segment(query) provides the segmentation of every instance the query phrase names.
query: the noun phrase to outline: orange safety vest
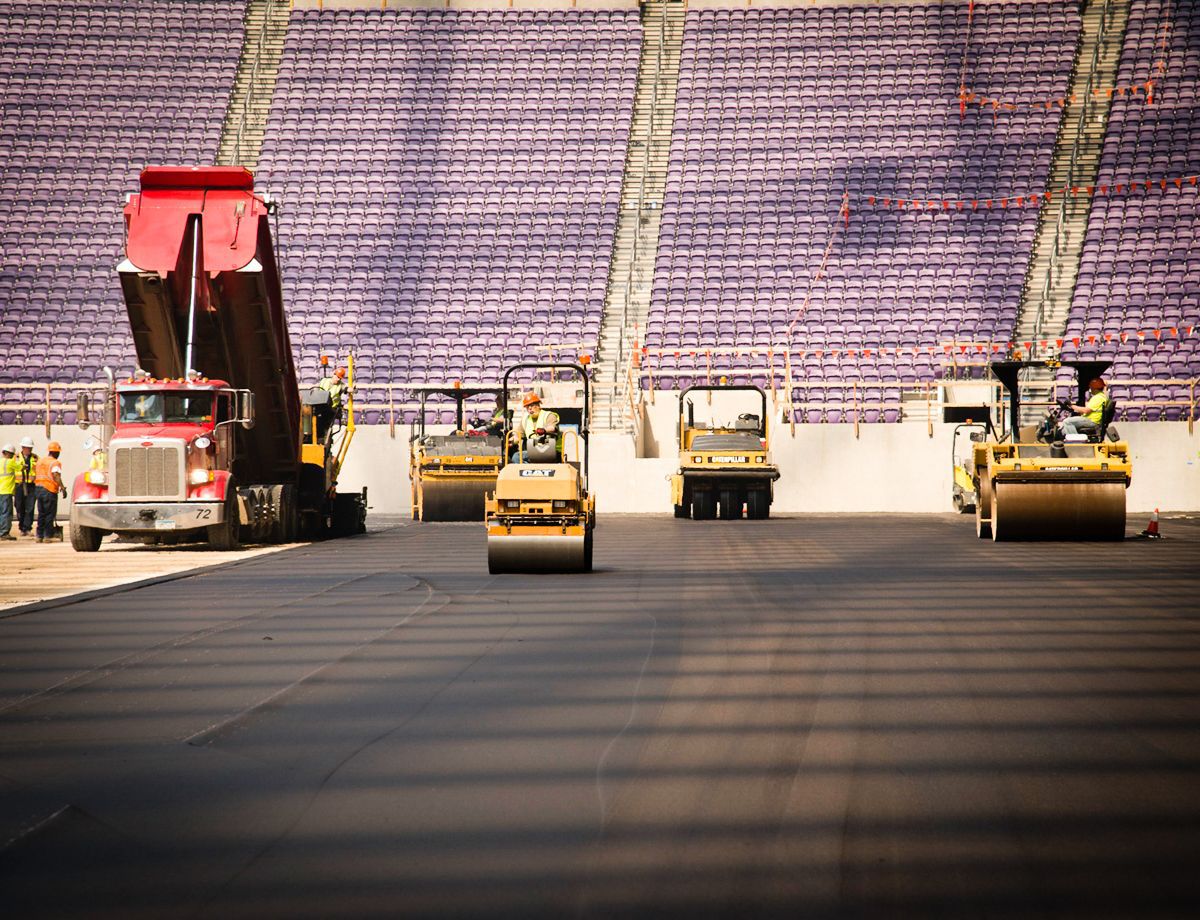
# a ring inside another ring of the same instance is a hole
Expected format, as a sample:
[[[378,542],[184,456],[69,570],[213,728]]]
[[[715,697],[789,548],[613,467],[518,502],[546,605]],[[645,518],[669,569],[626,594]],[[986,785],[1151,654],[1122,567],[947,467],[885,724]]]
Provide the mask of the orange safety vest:
[[[61,461],[57,458],[48,456],[39,460],[37,464],[35,476],[35,485],[42,487],[51,492],[57,492],[59,487],[53,476],[54,471],[61,475]]]

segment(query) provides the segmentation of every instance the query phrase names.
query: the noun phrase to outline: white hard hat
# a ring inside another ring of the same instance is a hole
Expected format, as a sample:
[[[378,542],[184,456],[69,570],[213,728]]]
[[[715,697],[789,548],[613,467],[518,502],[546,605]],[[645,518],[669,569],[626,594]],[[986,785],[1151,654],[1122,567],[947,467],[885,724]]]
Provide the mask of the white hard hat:
[[[0,449],[0,453],[16,453],[16,449],[13,444],[9,443],[5,443]]]
[[[24,448],[28,447],[32,449],[34,447],[34,443],[32,438],[27,436],[21,439],[20,443],[20,447]]]

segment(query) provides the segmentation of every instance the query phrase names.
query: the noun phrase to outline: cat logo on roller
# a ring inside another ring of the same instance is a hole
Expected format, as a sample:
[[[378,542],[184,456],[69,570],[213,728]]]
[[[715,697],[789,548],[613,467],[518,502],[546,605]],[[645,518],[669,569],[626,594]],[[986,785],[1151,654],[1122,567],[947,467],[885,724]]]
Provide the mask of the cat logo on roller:
[[[504,373],[502,394],[505,422],[503,461],[493,492],[485,501],[489,572],[496,574],[522,572],[584,572],[592,570],[592,543],[596,519],[594,496],[588,491],[588,417],[590,384],[586,367],[581,363],[523,363],[512,366]],[[540,397],[533,393],[526,403],[544,400],[557,418],[557,430],[531,429],[527,437],[524,426],[507,417],[507,398],[511,376],[522,370],[554,372],[555,381],[535,380],[533,385],[542,390]],[[579,382],[557,383],[563,371],[573,371]]]

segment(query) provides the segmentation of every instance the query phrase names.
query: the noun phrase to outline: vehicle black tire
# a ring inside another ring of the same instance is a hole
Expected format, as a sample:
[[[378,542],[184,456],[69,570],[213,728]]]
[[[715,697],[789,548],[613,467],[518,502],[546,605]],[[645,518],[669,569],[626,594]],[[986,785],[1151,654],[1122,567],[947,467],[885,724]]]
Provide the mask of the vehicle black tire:
[[[272,518],[270,537],[270,542],[283,543],[291,542],[296,539],[299,527],[296,504],[295,488],[291,484],[273,485],[270,490],[270,502]]]
[[[693,518],[697,520],[710,520],[716,518],[717,510],[717,494],[712,489],[694,492],[692,506]]]
[[[587,529],[585,536],[584,550],[583,571],[588,572],[593,571],[593,530]]]
[[[69,526],[71,546],[78,552],[95,552],[99,549],[104,533],[103,531],[97,528],[73,524]]]
[[[240,548],[240,513],[236,486],[231,479],[227,487],[224,507],[223,522],[207,527],[209,545],[212,549],[220,551],[233,551]]]
[[[734,489],[721,489],[719,497],[719,514],[721,520],[741,520],[744,501],[742,491]]]
[[[332,507],[332,525],[330,529],[330,535],[336,537],[348,536],[365,532],[365,509],[362,504],[361,497],[358,493],[340,493],[334,496]]]
[[[768,489],[751,489],[746,492],[746,515],[748,519],[761,520],[769,518],[770,508],[770,495]]]
[[[679,504],[674,506],[674,518],[686,518],[690,517],[690,505]]]

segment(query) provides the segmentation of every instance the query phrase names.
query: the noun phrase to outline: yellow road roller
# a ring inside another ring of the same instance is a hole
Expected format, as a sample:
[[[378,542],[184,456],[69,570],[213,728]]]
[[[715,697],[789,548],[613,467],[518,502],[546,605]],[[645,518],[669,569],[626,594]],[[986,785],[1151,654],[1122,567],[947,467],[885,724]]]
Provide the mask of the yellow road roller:
[[[1132,471],[1128,447],[1119,437],[1110,423],[1115,406],[1111,401],[1098,430],[1090,437],[1064,438],[1054,408],[1040,426],[1021,428],[1019,374],[1027,367],[1070,367],[1077,373],[1078,404],[1083,404],[1088,382],[1106,371],[1110,361],[1003,361],[991,363],[991,371],[1009,393],[1010,424],[1005,436],[972,445],[971,473],[976,495],[976,535],[999,540],[1122,540],[1125,534],[1126,494]]]
[[[695,385],[682,391],[679,397],[679,431],[680,463],[678,471],[671,477],[672,500],[676,517],[700,519],[740,519],[744,514],[751,519],[767,519],[773,497],[773,484],[780,476],[778,469],[770,460],[767,419],[767,400],[765,392],[756,385]],[[740,413],[734,421],[721,424],[697,423],[695,419],[694,393],[709,396],[728,393],[756,393],[759,412]]]
[[[421,521],[478,521],[483,519],[485,498],[494,488],[503,457],[503,426],[493,415],[493,408],[486,407],[485,417],[470,420],[465,417],[464,404],[474,397],[487,396],[500,397],[500,386],[468,386],[455,385],[419,387],[420,408],[414,432],[410,440],[410,472],[412,517]],[[428,435],[425,428],[426,402],[430,395],[448,396],[455,401],[456,421],[454,432],[443,435]]]
[[[595,499],[588,489],[588,449],[589,381],[586,368],[580,364],[551,362],[516,364],[505,371],[501,398],[505,421],[503,465],[498,474],[494,492],[486,498],[485,509],[489,573],[538,573],[592,571]],[[524,423],[515,426],[507,411],[507,395],[512,375],[523,370],[573,372],[581,382],[579,407],[556,404],[551,407],[559,418],[558,433],[536,433],[525,436]]]

